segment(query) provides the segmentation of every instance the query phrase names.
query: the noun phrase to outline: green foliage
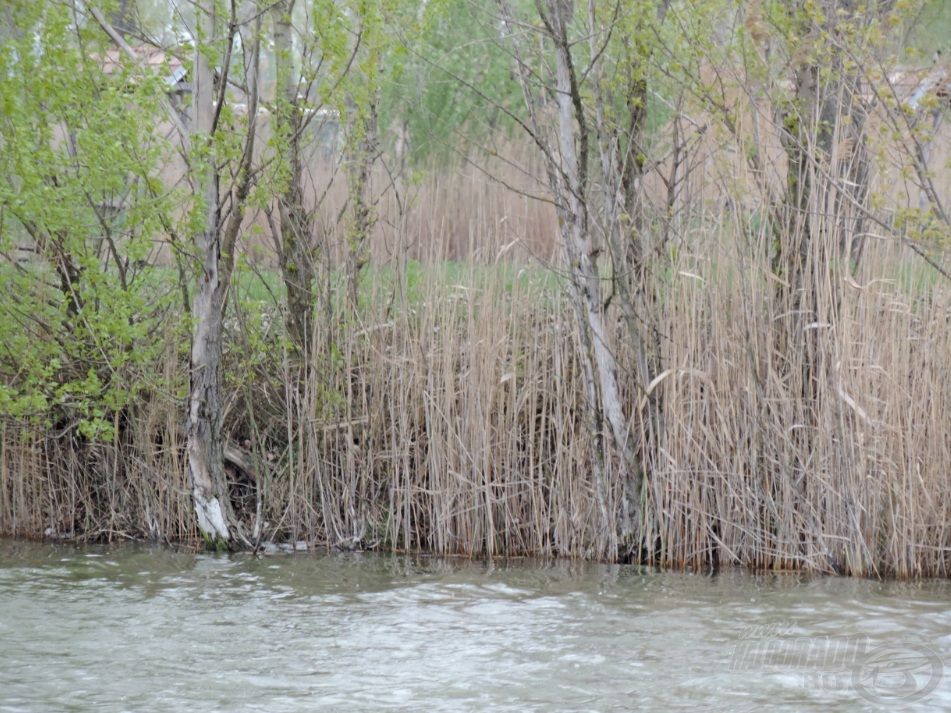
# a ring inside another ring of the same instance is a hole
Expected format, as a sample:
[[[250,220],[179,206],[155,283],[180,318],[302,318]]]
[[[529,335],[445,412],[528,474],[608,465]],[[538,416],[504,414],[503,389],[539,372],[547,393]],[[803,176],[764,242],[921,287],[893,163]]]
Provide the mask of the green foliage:
[[[909,60],[914,62],[929,61],[935,52],[941,52],[945,58],[951,55],[951,4],[944,0],[897,0],[894,12],[894,17],[904,25],[908,39],[905,51]]]
[[[156,356],[155,321],[167,306],[167,295],[148,290],[139,266],[152,250],[152,240],[169,205],[156,194],[153,173],[166,148],[153,133],[161,82],[129,63],[103,71],[104,48],[95,34],[74,26],[65,6],[22,1],[11,9],[19,34],[0,48],[0,107],[0,218],[0,244],[7,258],[0,268],[8,288],[0,296],[0,415],[57,420],[76,427],[88,438],[112,438],[112,414],[132,402],[149,381],[146,368]]]
[[[155,384],[150,368],[163,347],[158,335],[177,289],[169,271],[141,267],[152,260],[155,238],[171,231],[187,237],[206,228],[204,197],[183,184],[166,186],[162,172],[173,158],[160,130],[162,79],[129,61],[104,72],[102,59],[112,44],[93,23],[80,24],[66,3],[14,0],[0,47],[0,176],[0,273],[7,288],[0,296],[0,415],[65,420],[91,437],[110,437],[114,414]],[[736,101],[731,103],[716,73],[726,67],[747,70],[751,92],[767,86],[790,135],[801,133],[792,93],[780,87],[796,61],[820,66],[820,80],[833,80],[832,39],[856,53],[891,50],[899,29],[908,30],[921,50],[936,46],[950,19],[947,4],[931,0],[900,0],[882,17],[829,18],[825,2],[766,0],[756,5],[771,43],[770,56],[760,50],[753,26],[732,22],[755,5],[740,0],[674,1],[662,21],[657,0],[623,0],[619,5],[594,3],[594,34],[587,3],[576,3],[570,39],[589,112],[600,103],[605,127],[618,139],[622,153],[645,165],[669,152],[668,123],[688,90],[714,122],[737,117]],[[296,110],[304,115],[322,105],[334,109],[346,128],[350,151],[366,140],[375,111],[384,141],[399,129],[408,137],[410,169],[504,139],[525,114],[524,98],[513,74],[512,48],[495,4],[458,0],[433,0],[423,5],[405,0],[299,0],[295,6],[293,47],[282,71],[299,73],[301,90],[314,85]],[[272,296],[241,288],[252,281],[247,268],[239,266],[234,306],[248,318],[241,326],[248,353],[240,365],[246,374],[262,366],[261,354],[283,346],[273,335]],[[248,118],[226,101],[213,140],[193,137],[189,159],[197,166],[213,160],[225,177],[240,158]],[[512,0],[509,4],[520,19],[539,107],[549,110],[551,47],[543,41],[534,1]],[[265,161],[249,204],[264,209],[289,182],[287,161]],[[277,112],[265,154],[281,157],[293,130],[285,99],[266,92],[262,100]],[[179,33],[183,18],[165,16],[161,3],[143,2],[138,6],[150,32]],[[908,234],[928,244],[947,239],[930,224],[914,233],[917,214],[897,219],[909,223]],[[198,37],[212,64],[223,61],[223,43]],[[188,245],[175,244],[188,281],[196,276]],[[741,145],[748,164],[764,159],[763,148],[750,139]],[[363,282],[396,280],[371,265],[364,274]],[[409,263],[409,292],[417,291],[421,267]],[[235,52],[231,78],[240,83],[244,70]],[[853,71],[852,58],[839,50],[843,69]],[[194,24],[187,6],[183,24]],[[343,284],[339,274],[323,278]],[[597,71],[586,72],[597,56]]]
[[[467,0],[435,0],[426,4],[424,13],[413,3],[406,3],[402,12],[394,11],[388,32],[393,42],[387,55],[386,68],[381,84],[381,126],[393,128],[402,124],[409,140],[410,160],[417,165],[428,159],[446,160],[456,148],[468,142],[478,146],[508,135],[514,127],[505,110],[519,107],[522,100],[519,88],[512,75],[510,58],[501,43],[497,30],[497,14],[493,3],[474,3]]]

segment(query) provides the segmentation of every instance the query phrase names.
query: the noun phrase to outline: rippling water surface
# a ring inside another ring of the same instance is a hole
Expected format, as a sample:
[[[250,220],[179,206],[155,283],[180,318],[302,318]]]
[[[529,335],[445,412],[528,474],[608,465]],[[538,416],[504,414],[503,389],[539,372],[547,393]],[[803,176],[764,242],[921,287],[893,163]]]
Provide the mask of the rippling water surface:
[[[933,581],[909,584],[780,575],[658,573],[633,567],[569,563],[479,562],[365,555],[213,556],[139,547],[72,548],[0,541],[0,711],[122,711],[507,710],[623,711],[628,710],[822,710],[951,710],[951,582]]]

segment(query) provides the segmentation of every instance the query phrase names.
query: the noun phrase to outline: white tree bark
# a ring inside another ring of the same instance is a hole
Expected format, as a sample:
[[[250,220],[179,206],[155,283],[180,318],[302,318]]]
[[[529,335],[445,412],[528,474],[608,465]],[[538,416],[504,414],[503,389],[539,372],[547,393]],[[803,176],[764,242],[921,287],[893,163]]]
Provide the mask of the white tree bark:
[[[258,98],[258,60],[260,17],[247,23],[249,37],[242,39],[248,95],[248,111],[243,153],[234,182],[229,188],[231,211],[223,225],[221,214],[220,177],[211,143],[218,128],[217,124],[226,95],[227,74],[234,37],[228,35],[217,87],[215,81],[215,72],[201,48],[215,36],[215,2],[210,0],[196,5],[198,33],[194,67],[194,93],[193,146],[205,141],[206,146],[192,167],[195,190],[202,196],[205,223],[195,240],[203,264],[192,310],[194,328],[190,358],[190,388],[186,452],[197,521],[200,531],[211,543],[228,545],[233,540],[231,504],[224,466],[224,443],[222,431],[221,368],[224,309],[233,270],[236,239],[241,226],[246,199],[251,187],[251,166],[253,158]],[[238,26],[237,18],[231,17],[230,28]]]
[[[610,430],[611,436],[621,456],[621,466],[624,470],[624,511],[622,515],[621,530],[623,535],[629,534],[639,514],[640,474],[631,445],[630,428],[623,406],[617,376],[618,370],[616,357],[610,346],[604,320],[601,277],[597,262],[600,250],[590,231],[587,198],[587,132],[579,87],[574,72],[567,31],[572,12],[572,2],[563,0],[550,0],[546,25],[555,45],[556,104],[558,111],[558,141],[560,165],[552,174],[559,179],[553,188],[562,207],[562,232],[570,264],[571,284],[577,311],[582,318],[581,330],[585,331],[589,354],[581,356],[593,360],[593,375],[597,380],[598,407]],[[601,497],[602,501],[607,501],[606,492]]]
[[[194,328],[190,358],[190,389],[187,443],[187,460],[198,526],[204,536],[213,541],[229,542],[231,535],[221,501],[227,493],[221,492],[224,481],[223,450],[221,440],[220,373],[223,290],[219,268],[220,253],[219,232],[219,178],[210,144],[213,139],[216,103],[214,72],[202,47],[215,35],[215,2],[196,3],[197,34],[194,59],[192,131],[197,143],[204,142],[208,145],[194,171],[196,193],[201,196],[204,219],[203,229],[196,237],[196,245],[202,258],[202,270],[193,305]]]

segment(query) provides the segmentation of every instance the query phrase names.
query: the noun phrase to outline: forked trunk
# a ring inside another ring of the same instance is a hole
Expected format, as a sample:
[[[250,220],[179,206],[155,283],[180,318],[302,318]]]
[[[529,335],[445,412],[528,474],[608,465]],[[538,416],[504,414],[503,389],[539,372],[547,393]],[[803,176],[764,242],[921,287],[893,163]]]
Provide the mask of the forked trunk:
[[[222,345],[224,312],[234,264],[235,245],[250,187],[256,125],[260,15],[251,15],[257,19],[246,22],[250,39],[242,37],[242,47],[245,52],[248,95],[248,116],[243,152],[229,195],[231,209],[226,221],[222,222],[218,166],[211,146],[225,92],[216,92],[214,72],[205,54],[198,48],[195,55],[195,139],[209,143],[194,171],[195,182],[203,197],[204,228],[196,237],[196,246],[202,261],[202,269],[192,311],[194,326],[190,358],[190,387],[187,441],[188,468],[198,526],[205,538],[215,546],[228,546],[235,539],[232,530],[233,517],[224,466],[224,444],[222,430]],[[215,28],[214,3],[209,2],[207,8],[198,7],[199,39],[212,38]],[[226,84],[230,50],[235,38],[227,37],[220,82]],[[239,24],[232,15],[230,25],[233,31]]]
[[[193,307],[194,328],[190,357],[190,388],[187,442],[188,468],[198,526],[204,536],[212,543],[228,543],[231,538],[221,436],[220,369],[225,284],[220,271],[219,180],[210,145],[201,166],[196,168],[196,183],[203,199],[204,227],[196,238],[196,246],[203,262]],[[197,141],[212,142],[215,101],[214,72],[198,41],[196,45],[194,69],[194,134]],[[214,4],[208,2],[208,7],[197,7],[197,20],[200,30],[199,36],[207,41],[214,33]]]
[[[597,408],[607,423],[614,443],[621,457],[624,507],[621,523],[621,534],[626,537],[633,532],[640,517],[641,470],[637,466],[628,422],[624,412],[617,376],[618,370],[616,357],[609,344],[603,313],[603,294],[597,261],[600,250],[593,239],[588,225],[587,186],[587,132],[579,87],[575,76],[566,29],[571,16],[571,2],[552,0],[549,4],[548,28],[555,45],[559,153],[561,160],[560,170],[551,174],[562,176],[553,188],[562,207],[562,231],[570,263],[572,295],[583,323],[579,325],[586,335],[583,359],[593,361],[592,367],[584,372],[597,379],[596,385],[588,385],[588,393],[598,393]],[[598,500],[603,512],[607,507],[607,487],[605,482],[597,482]],[[614,522],[606,522],[610,532],[615,533]]]

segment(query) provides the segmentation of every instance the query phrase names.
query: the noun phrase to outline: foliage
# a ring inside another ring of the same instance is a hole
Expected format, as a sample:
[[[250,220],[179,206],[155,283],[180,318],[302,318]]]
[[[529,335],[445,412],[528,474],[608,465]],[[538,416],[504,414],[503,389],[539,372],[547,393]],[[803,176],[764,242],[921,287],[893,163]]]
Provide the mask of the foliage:
[[[149,383],[145,367],[155,358],[155,323],[167,306],[167,296],[148,289],[142,273],[167,206],[155,170],[166,149],[147,122],[127,120],[130,115],[156,116],[159,79],[127,64],[104,72],[104,48],[93,33],[73,27],[67,7],[19,1],[11,10],[19,34],[0,49],[0,146],[0,216],[0,245],[6,258],[2,268],[7,288],[0,297],[0,368],[4,382],[0,390],[0,411],[5,415],[51,419],[68,426],[77,426],[89,437],[111,437],[112,414],[132,402]]]
[[[491,146],[510,136],[514,127],[509,114],[521,100],[518,86],[511,74],[510,59],[501,46],[495,3],[474,3],[467,0],[434,0],[421,6],[406,2],[401,9],[393,13],[390,28],[392,48],[387,57],[382,86],[381,123],[391,129],[403,124],[409,142],[411,159],[417,167],[429,159],[444,162],[471,146]]]

